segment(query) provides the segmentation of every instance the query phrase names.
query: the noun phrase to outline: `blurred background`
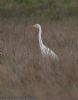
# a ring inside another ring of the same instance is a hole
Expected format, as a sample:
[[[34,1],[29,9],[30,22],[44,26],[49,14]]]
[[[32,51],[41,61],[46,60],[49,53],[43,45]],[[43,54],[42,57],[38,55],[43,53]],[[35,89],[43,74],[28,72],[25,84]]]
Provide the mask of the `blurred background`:
[[[34,16],[34,19],[38,17],[40,19],[45,19],[43,20],[50,19],[59,19],[63,17],[68,17],[73,16],[77,17],[78,15],[78,1],[76,0],[57,0],[59,1],[55,0],[32,0],[34,1],[30,0],[0,0],[0,16],[5,17],[5,16],[8,17],[23,17],[27,18],[25,17],[30,18],[28,17],[33,18]]]
[[[5,97],[14,97],[27,96],[32,97],[32,98],[28,100],[32,100],[33,97],[34,99],[35,100],[78,100],[78,0],[0,0],[0,96]],[[43,57],[40,50],[38,38],[38,30],[33,27],[34,23],[35,25],[37,23],[41,24],[42,30],[42,39],[44,44],[51,49],[58,55],[59,59],[59,61]]]

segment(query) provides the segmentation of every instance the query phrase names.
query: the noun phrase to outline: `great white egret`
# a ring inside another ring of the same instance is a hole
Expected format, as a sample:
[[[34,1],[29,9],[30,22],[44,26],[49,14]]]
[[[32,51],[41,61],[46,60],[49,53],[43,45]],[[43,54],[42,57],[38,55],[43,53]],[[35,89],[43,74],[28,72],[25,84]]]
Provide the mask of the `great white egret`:
[[[58,57],[54,52],[44,45],[41,37],[42,31],[41,26],[38,24],[36,24],[32,26],[39,29],[39,44],[41,51],[42,55],[45,56],[51,57],[51,58],[59,60],[58,59]]]

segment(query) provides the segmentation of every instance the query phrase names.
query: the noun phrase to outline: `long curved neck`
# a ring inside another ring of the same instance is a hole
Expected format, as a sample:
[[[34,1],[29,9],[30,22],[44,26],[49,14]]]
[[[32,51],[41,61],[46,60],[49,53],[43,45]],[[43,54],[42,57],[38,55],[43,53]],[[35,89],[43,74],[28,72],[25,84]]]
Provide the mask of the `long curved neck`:
[[[39,28],[39,42],[40,46],[43,44],[41,36],[42,33],[41,26]]]

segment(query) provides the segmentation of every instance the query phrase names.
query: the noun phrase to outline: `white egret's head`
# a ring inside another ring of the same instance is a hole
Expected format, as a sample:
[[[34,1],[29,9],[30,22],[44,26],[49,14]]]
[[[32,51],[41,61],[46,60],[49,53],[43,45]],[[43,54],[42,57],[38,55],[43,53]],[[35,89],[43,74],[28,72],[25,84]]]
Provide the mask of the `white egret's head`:
[[[33,25],[33,27],[38,28],[42,27],[38,24],[34,24],[36,25]]]

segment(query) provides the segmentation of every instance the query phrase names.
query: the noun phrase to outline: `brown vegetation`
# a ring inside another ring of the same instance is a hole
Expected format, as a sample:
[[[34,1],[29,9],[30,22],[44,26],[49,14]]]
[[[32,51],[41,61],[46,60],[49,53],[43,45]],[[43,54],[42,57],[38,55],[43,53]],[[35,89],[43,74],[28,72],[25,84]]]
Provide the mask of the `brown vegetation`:
[[[47,58],[43,58],[41,54],[38,42],[38,36],[37,31],[31,26],[35,23],[33,22],[29,23],[23,22],[14,21],[10,20],[6,20],[0,21],[0,96],[31,96],[36,97],[36,100],[78,100],[78,20],[73,19],[75,20],[70,19],[70,20],[57,21],[41,23],[43,30],[43,32],[42,37],[45,44],[46,45],[50,48],[56,52],[60,59],[60,61],[58,62],[50,60]]]

